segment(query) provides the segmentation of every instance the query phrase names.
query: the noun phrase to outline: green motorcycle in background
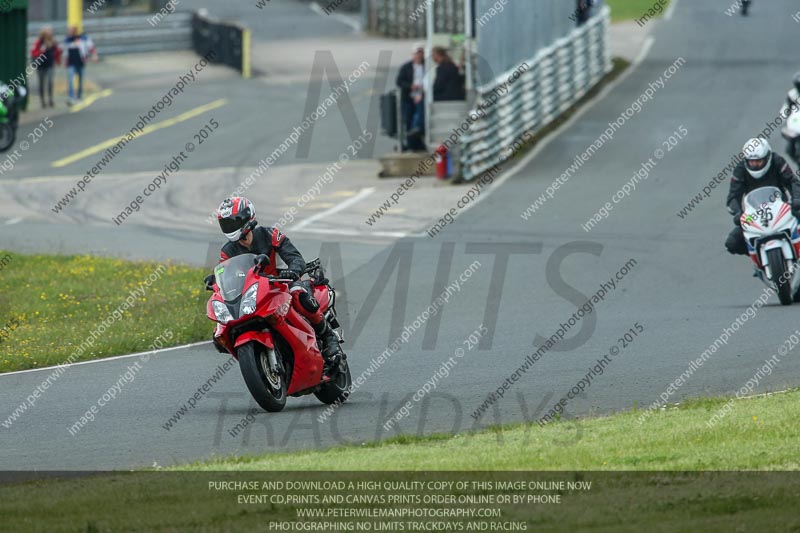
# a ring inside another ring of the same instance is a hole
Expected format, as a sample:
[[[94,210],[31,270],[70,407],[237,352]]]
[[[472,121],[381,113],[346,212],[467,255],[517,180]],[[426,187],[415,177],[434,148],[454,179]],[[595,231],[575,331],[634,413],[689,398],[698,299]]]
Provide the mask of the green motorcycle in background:
[[[4,152],[14,145],[19,116],[19,110],[26,94],[26,89],[23,87],[17,87],[13,89],[6,84],[0,84],[0,152]]]

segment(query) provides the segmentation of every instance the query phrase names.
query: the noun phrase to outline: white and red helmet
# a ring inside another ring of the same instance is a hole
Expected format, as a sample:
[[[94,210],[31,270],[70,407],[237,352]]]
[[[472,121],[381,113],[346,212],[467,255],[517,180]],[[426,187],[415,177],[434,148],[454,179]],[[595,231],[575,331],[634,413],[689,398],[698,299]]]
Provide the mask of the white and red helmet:
[[[221,203],[217,211],[218,222],[222,231],[230,241],[235,242],[241,239],[257,226],[255,209],[251,201],[244,197],[233,197],[225,200]]]

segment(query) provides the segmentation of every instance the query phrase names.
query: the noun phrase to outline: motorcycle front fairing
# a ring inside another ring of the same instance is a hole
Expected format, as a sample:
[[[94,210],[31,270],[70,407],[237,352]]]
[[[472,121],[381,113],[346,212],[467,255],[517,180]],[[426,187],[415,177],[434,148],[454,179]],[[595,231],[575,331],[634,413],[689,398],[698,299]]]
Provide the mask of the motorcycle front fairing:
[[[785,140],[790,141],[790,142],[800,137],[800,110],[796,110],[786,117],[786,125],[782,128],[781,133]],[[788,113],[788,106],[784,106],[781,112],[783,117]]]
[[[791,207],[783,198],[781,191],[775,187],[763,187],[748,194],[743,202],[745,211],[741,218],[742,226],[749,253],[757,268],[766,270],[769,268],[767,256],[767,251],[781,247],[784,258],[795,263],[800,255],[800,235],[798,231],[798,222],[791,212]]]
[[[277,282],[255,273],[252,267],[255,256],[251,254],[243,254],[219,264],[215,269],[217,289],[207,305],[208,318],[223,323],[217,329],[217,336],[236,358],[238,348],[249,342],[256,342],[270,349],[276,349],[273,331],[286,341],[295,356],[287,393],[291,394],[315,387],[321,382],[324,362],[318,348],[314,331],[306,319],[293,309],[291,296],[285,282]],[[238,333],[232,343],[232,333],[239,327],[253,320],[258,321],[253,328]],[[245,302],[251,290],[255,292],[255,303]]]

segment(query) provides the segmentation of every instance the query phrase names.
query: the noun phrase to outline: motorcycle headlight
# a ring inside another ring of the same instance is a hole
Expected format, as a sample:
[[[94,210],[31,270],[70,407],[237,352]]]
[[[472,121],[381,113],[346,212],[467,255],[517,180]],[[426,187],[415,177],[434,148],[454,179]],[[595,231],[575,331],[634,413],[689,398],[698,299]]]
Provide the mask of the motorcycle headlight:
[[[255,283],[248,288],[244,294],[242,301],[240,305],[240,313],[242,316],[254,313],[256,309],[256,305],[258,288],[258,283]]]
[[[224,324],[234,319],[226,305],[218,300],[212,301],[212,306],[217,319],[219,322]]]

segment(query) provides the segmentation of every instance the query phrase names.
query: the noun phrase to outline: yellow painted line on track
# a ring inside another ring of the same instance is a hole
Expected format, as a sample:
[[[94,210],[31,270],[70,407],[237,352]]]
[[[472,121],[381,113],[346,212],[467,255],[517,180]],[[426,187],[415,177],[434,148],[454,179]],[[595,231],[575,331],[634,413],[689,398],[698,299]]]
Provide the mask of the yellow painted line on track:
[[[74,105],[70,109],[70,113],[74,113],[82,110],[88,107],[98,100],[112,95],[114,90],[107,89],[97,93],[89,96],[84,100]]]
[[[145,135],[180,123],[222,106],[227,105],[228,99],[219,99],[208,104],[194,108],[173,118],[152,124],[144,127],[140,133],[136,133],[134,139],[139,138]],[[70,156],[57,160],[50,165],[53,167],[60,168],[98,153],[117,144],[123,139],[127,138],[128,132],[118,136],[107,140],[76,153]]]

